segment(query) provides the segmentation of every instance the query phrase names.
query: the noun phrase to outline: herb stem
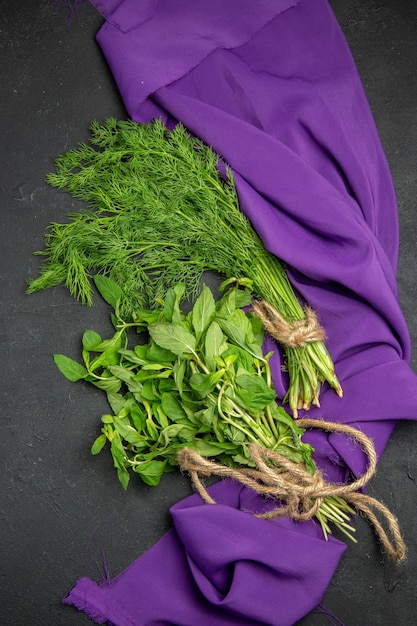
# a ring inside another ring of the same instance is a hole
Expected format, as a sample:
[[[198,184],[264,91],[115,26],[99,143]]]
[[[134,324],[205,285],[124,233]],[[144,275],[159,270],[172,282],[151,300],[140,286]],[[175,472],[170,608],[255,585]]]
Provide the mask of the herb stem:
[[[29,293],[64,283],[71,293],[85,304],[92,305],[91,277],[99,271],[123,288],[118,311],[127,319],[148,302],[153,307],[171,285],[178,282],[185,283],[190,301],[199,294],[203,272],[212,271],[228,279],[248,277],[253,283],[253,294],[275,307],[289,323],[304,319],[304,310],[293,289],[283,262],[265,248],[259,235],[241,210],[232,172],[214,151],[179,124],[171,132],[159,119],[148,125],[110,119],[101,124],[93,123],[90,144],[84,144],[56,159],[56,173],[48,175],[48,183],[88,203],[89,208],[83,212],[70,214],[68,223],[50,225],[43,254],[47,261],[41,268],[40,276],[29,283]],[[299,349],[283,346],[290,379],[287,397],[295,416],[299,406],[308,407],[313,402],[317,405],[321,382],[326,381],[342,396],[342,391],[326,348],[320,341]],[[226,174],[220,173],[220,165],[225,167]]]

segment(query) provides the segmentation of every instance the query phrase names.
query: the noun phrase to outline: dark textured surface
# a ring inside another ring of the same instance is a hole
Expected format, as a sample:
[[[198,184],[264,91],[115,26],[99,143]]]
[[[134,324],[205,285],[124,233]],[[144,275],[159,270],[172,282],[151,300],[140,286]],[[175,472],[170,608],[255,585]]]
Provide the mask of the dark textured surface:
[[[83,575],[97,577],[104,553],[112,577],[148,548],[170,527],[169,506],[191,492],[187,479],[177,474],[168,475],[156,490],[133,481],[126,494],[120,489],[108,454],[90,457],[89,446],[97,433],[100,415],[107,409],[104,398],[92,388],[67,383],[55,368],[51,355],[57,351],[78,358],[81,334],[88,326],[105,334],[110,329],[107,307],[97,301],[93,309],[81,308],[62,287],[32,296],[25,295],[25,281],[36,274],[39,260],[32,252],[43,247],[44,230],[52,220],[60,221],[77,203],[45,185],[45,176],[52,168],[52,158],[87,138],[90,120],[113,116],[125,119],[126,114],[104,60],[94,38],[102,19],[88,3],[82,6],[72,20],[65,2],[3,1],[0,22],[2,128],[1,177],[2,240],[0,273],[2,278],[0,337],[2,354],[0,377],[2,388],[0,456],[1,461],[0,566],[1,583],[0,626],[65,626],[91,623],[85,615],[61,604],[61,599],[76,578]],[[413,342],[417,347],[417,212],[417,3],[413,0],[332,0],[331,4],[346,35],[361,75],[391,168],[398,199],[401,239],[398,279],[401,300]],[[368,492],[383,500],[399,517],[410,553],[406,562],[396,567],[383,556],[369,528],[361,518],[357,524],[358,544],[349,546],[322,604],[347,626],[415,625],[417,600],[417,542],[414,523],[417,500],[417,424],[405,422],[396,428]],[[320,626],[330,622],[322,612],[302,619],[303,626]],[[417,354],[414,348],[413,368],[417,370]]]

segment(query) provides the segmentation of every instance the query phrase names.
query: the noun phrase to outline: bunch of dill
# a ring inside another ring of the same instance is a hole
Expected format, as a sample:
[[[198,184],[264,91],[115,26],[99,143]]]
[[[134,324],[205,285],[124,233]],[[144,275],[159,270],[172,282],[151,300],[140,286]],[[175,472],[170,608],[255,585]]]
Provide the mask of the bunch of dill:
[[[41,267],[39,277],[30,282],[28,291],[33,292],[64,283],[73,295],[85,304],[92,304],[91,276],[97,273],[105,275],[123,288],[120,311],[126,319],[138,308],[161,299],[168,288],[179,281],[186,284],[190,300],[197,296],[204,272],[211,271],[227,278],[250,278],[255,297],[266,300],[290,323],[304,318],[304,311],[293,290],[282,262],[267,251],[248,219],[241,212],[232,173],[227,167],[223,176],[219,171],[220,157],[199,139],[192,138],[180,123],[171,131],[159,120],[146,124],[108,119],[104,123],[92,122],[90,144],[83,144],[56,159],[56,172],[47,176],[48,183],[88,203],[88,210],[70,214],[68,223],[52,223],[47,231],[45,250],[38,253],[46,257],[46,263]],[[312,342],[300,347],[283,346],[290,378],[287,400],[293,413],[318,403],[321,383],[326,380],[341,396],[341,388],[330,357],[322,342]]]

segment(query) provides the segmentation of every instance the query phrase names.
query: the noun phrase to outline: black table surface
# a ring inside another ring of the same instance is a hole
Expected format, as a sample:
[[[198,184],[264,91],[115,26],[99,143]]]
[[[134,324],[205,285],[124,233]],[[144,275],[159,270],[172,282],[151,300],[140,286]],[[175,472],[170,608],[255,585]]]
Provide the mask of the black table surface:
[[[133,481],[126,493],[120,488],[108,453],[92,457],[88,448],[98,432],[100,415],[108,410],[105,399],[96,389],[67,382],[55,367],[52,356],[57,351],[78,359],[81,334],[90,327],[104,334],[111,330],[107,306],[97,300],[93,308],[81,307],[62,286],[31,296],[25,294],[27,278],[36,276],[41,259],[32,253],[43,248],[47,224],[78,208],[77,202],[47,186],[44,180],[56,156],[87,139],[90,121],[111,116],[124,119],[127,115],[111,75],[94,37],[102,22],[100,15],[86,2],[73,15],[65,1],[2,0],[0,21],[2,137],[1,164],[1,324],[0,328],[1,440],[0,573],[1,577],[0,626],[75,626],[92,622],[83,614],[60,602],[78,576],[99,577],[104,557],[113,577],[157,541],[170,526],[169,506],[192,492],[187,478],[177,473],[167,475],[157,489]],[[417,337],[417,0],[331,0],[331,4],[346,36],[361,75],[391,169],[397,195],[401,236],[398,281],[400,297],[415,348]],[[322,602],[334,615],[333,622],[322,613],[312,613],[300,622],[303,626],[318,626],[339,621],[348,626],[387,626],[416,624],[417,592],[417,424],[403,421],[395,430],[367,492],[383,500],[399,518],[408,548],[408,559],[396,566],[383,554],[365,520],[357,519],[357,544],[350,544]],[[411,366],[417,371],[415,353]]]

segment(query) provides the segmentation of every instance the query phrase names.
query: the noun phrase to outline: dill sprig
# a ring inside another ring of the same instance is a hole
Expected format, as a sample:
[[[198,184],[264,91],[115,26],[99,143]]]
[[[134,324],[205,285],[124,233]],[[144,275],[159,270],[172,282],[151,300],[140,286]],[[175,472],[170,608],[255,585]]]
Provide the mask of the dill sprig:
[[[92,122],[90,144],[85,143],[55,159],[56,172],[48,175],[47,182],[88,203],[88,210],[70,214],[68,223],[52,223],[47,231],[44,250],[38,253],[46,258],[38,277],[30,282],[28,291],[33,292],[64,283],[74,297],[88,305],[92,304],[92,276],[97,272],[108,277],[123,288],[119,311],[127,320],[137,309],[161,299],[168,288],[179,282],[186,283],[189,298],[194,299],[199,291],[203,274],[212,271],[229,279],[247,277],[252,281],[254,295],[275,307],[288,322],[304,319],[304,309],[295,294],[282,262],[267,251],[250,222],[241,211],[232,172],[212,149],[197,138],[192,138],[180,123],[170,132],[159,119],[148,125],[111,119],[102,123]],[[284,347],[290,382],[286,399],[295,415],[298,409],[318,405],[321,384],[325,381],[341,395],[341,388],[328,352],[323,342],[311,342],[302,347]]]

